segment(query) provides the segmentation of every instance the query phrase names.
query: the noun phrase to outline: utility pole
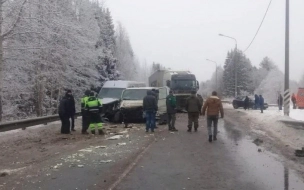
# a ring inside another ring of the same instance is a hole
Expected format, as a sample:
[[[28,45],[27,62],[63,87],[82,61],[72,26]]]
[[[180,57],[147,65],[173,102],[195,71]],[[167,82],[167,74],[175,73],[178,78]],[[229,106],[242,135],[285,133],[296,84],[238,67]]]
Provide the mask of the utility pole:
[[[233,59],[231,59],[235,61],[235,65],[234,63],[235,67],[235,97],[237,97],[237,81],[238,83],[237,78],[237,62],[238,62],[235,58],[235,57],[237,53],[237,40],[235,38],[228,36],[227,36],[223,34],[219,34],[219,36],[220,36],[232,39],[235,41],[235,50],[233,55]]]
[[[285,79],[284,96],[284,115],[285,115],[289,116],[290,108],[290,98],[289,81],[289,0],[286,0],[286,20],[285,37]]]

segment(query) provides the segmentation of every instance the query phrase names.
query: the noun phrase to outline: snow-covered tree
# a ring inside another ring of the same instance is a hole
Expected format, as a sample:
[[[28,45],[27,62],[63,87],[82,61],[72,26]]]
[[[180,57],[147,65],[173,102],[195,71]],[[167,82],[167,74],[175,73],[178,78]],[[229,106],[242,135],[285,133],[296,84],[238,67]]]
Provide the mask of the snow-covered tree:
[[[284,89],[284,74],[279,69],[275,68],[276,69],[272,69],[261,83],[259,87],[255,90],[255,93],[259,95],[263,95],[264,98],[267,103],[276,104],[277,102],[278,95],[281,94],[283,95]],[[290,88],[291,92],[296,91],[298,87],[298,84],[294,81],[290,81]]]
[[[249,88],[251,82],[250,78],[250,74],[252,71],[252,66],[250,61],[241,51],[237,50],[232,50],[234,51],[228,52],[226,61],[225,61],[223,78],[224,84],[224,90],[223,95],[233,97],[235,94],[235,81],[237,78],[237,89],[239,95],[241,91],[245,91],[249,92],[253,90]]]

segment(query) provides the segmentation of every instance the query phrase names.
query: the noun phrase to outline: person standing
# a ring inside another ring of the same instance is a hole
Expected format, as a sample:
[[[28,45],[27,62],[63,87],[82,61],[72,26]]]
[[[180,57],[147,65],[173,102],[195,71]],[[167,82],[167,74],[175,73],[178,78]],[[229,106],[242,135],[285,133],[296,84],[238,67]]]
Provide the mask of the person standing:
[[[75,106],[75,100],[72,94],[72,91],[71,90],[67,90],[66,94],[65,97],[66,95],[67,105],[67,112],[69,120],[71,120],[71,131],[76,131],[75,128],[75,119],[74,119],[76,111]]]
[[[222,103],[220,99],[218,98],[217,93],[216,91],[213,91],[211,96],[207,99],[202,109],[202,115],[205,116],[207,109],[207,125],[209,138],[209,142],[212,142],[212,136],[214,141],[218,140],[217,139],[217,134],[218,130],[217,127],[219,115],[219,113],[221,114],[221,118],[224,118],[224,113]],[[212,125],[213,123],[213,135],[212,132],[212,128],[211,130]]]
[[[99,135],[103,135],[104,133],[102,129],[103,125],[102,124],[102,120],[100,114],[102,110],[102,105],[101,101],[94,96],[94,92],[92,92],[91,91],[90,96],[87,101],[85,107],[86,110],[87,108],[89,119],[89,127],[91,131],[92,134],[95,134],[95,127],[97,124],[97,128],[99,132]]]
[[[264,107],[264,99],[261,94],[259,97],[259,104],[261,112],[262,113],[263,113]]]
[[[85,106],[89,98],[91,92],[90,90],[86,90],[84,95],[81,99],[81,106],[82,122],[82,134],[90,134],[87,131],[87,130],[89,127],[89,119],[87,109],[86,111]]]
[[[260,100],[259,102],[259,97],[256,93],[255,96],[255,109],[258,109],[259,108],[259,104]]]
[[[58,111],[62,126],[61,124],[61,134],[70,134],[70,122],[69,120],[68,109],[66,96],[64,96],[60,101]]]
[[[199,125],[198,120],[202,105],[201,105],[200,101],[197,97],[196,95],[196,91],[192,91],[191,94],[191,95],[186,101],[186,110],[188,113],[188,132],[191,132],[192,130],[192,126],[194,122],[194,129],[196,133]]]
[[[204,102],[202,101],[204,101],[202,96],[199,94],[197,94],[197,98],[200,100],[200,104],[203,105]]]
[[[277,102],[278,102],[279,111],[280,110],[282,110],[283,102],[283,98],[281,94],[279,94]]]
[[[154,132],[155,124],[155,120],[157,109],[158,111],[157,101],[152,91],[148,90],[146,95],[143,100],[143,111],[145,112],[146,122],[146,132],[150,132],[149,131],[150,128],[151,132]]]
[[[292,99],[291,97],[293,105],[293,109],[296,109],[296,97],[294,93],[292,95]]]
[[[247,110],[248,109],[249,111],[249,98],[247,95],[244,100],[244,109]]]
[[[176,97],[174,96],[173,91],[172,92],[170,89],[169,94],[166,99],[166,104],[168,117],[168,121],[169,131],[179,131],[175,128],[176,114]]]

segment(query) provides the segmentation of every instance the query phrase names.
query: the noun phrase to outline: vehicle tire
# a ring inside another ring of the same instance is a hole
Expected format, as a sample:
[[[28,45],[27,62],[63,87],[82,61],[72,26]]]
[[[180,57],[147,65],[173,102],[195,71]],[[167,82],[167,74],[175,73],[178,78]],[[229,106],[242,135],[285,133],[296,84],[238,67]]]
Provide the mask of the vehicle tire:
[[[114,123],[120,123],[122,120],[122,115],[120,111],[119,111],[115,113],[113,120]]]
[[[234,104],[233,103],[233,108],[236,109],[240,108],[237,106],[239,105]]]

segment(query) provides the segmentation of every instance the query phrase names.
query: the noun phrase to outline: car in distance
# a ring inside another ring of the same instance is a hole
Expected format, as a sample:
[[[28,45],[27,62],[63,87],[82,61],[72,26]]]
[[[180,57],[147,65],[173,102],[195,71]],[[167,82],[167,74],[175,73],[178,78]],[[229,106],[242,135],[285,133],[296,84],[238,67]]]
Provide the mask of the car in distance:
[[[233,100],[232,104],[234,109],[237,109],[241,107],[244,108],[244,101],[246,96],[238,96]],[[254,97],[250,96],[248,96],[249,100],[249,109],[255,109]],[[264,110],[268,108],[269,107],[267,103],[264,102]]]

